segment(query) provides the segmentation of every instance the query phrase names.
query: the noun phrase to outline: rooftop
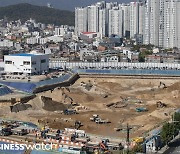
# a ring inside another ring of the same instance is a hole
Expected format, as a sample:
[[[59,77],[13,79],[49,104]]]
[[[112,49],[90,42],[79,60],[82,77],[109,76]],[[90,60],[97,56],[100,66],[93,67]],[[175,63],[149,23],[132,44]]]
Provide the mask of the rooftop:
[[[38,55],[43,55],[41,54],[37,54],[25,53],[20,53],[16,54],[11,54],[8,56],[26,56],[30,57]]]

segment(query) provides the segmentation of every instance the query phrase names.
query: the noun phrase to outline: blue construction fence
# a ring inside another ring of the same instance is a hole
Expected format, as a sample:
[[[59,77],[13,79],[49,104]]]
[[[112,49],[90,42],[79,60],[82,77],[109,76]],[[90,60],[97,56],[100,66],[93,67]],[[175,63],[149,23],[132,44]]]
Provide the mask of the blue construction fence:
[[[31,82],[14,82],[0,81],[1,84],[14,88],[18,90],[23,91],[29,93],[33,93],[36,88],[37,90],[37,88],[49,85],[51,85],[64,82],[70,79],[73,75],[74,74],[69,74],[71,73],[67,74],[61,76],[57,78],[50,79],[38,82],[33,83]]]
[[[170,76],[178,76],[176,77],[180,76],[180,70],[158,70],[140,69],[142,70],[138,69],[111,69],[107,70],[109,69],[73,69],[74,74],[75,73],[82,74],[99,74],[120,75],[153,75]]]

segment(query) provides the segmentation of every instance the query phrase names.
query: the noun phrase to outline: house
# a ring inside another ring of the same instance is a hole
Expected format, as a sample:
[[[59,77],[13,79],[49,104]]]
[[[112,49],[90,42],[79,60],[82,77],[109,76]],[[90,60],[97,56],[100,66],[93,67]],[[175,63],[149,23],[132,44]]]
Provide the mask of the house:
[[[161,138],[159,135],[156,135],[152,136],[145,141],[145,153],[151,153],[155,152],[160,149],[162,145]]]
[[[152,55],[147,55],[145,58],[145,62],[148,63],[161,63],[162,62],[161,57],[160,55],[154,54]]]

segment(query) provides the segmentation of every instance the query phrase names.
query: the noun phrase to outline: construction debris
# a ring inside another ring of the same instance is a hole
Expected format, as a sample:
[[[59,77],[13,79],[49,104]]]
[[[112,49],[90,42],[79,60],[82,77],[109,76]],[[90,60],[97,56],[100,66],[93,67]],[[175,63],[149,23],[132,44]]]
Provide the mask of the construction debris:
[[[110,103],[106,105],[109,109],[110,107],[113,108],[111,107],[116,108],[123,108],[127,106],[128,104],[120,101],[115,103]]]
[[[158,101],[156,104],[157,108],[163,108],[168,106],[166,104],[161,102],[162,101]]]

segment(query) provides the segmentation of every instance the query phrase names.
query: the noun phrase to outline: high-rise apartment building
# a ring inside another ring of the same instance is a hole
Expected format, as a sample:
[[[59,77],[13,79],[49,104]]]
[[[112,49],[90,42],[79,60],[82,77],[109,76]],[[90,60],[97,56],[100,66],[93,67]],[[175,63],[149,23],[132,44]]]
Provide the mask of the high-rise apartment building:
[[[159,46],[159,16],[160,8],[159,10],[160,6],[160,0],[147,0],[145,11],[145,23],[144,38],[143,36],[144,40],[144,43],[147,44],[153,44],[157,46]]]
[[[126,37],[130,35],[130,5],[126,4],[121,4],[123,5],[118,6],[122,8],[123,18],[123,36],[125,36]]]
[[[128,4],[118,4],[117,2],[113,2],[107,3],[103,1],[83,8],[75,8],[75,30],[78,36],[81,32],[97,32],[100,34],[101,38],[105,36],[109,36],[113,34],[119,35],[121,37],[128,37],[138,39],[143,39],[143,44],[152,44],[156,46],[167,48],[180,47],[180,0],[149,0],[143,1],[139,0],[135,2],[131,2]]]
[[[86,32],[88,29],[88,14],[87,7],[83,8],[78,8],[80,7],[76,8],[75,9],[75,32],[78,36],[81,32]]]
[[[109,11],[109,30],[108,35],[111,36],[113,34],[119,35],[121,38],[123,35],[123,23],[122,12],[122,8],[114,7],[116,8],[114,8],[110,10]]]
[[[133,38],[134,38],[135,34],[138,34],[139,20],[139,3],[133,2],[131,2],[130,5],[130,37]]]
[[[99,11],[99,31],[101,38],[102,38],[106,36],[107,36],[108,32],[108,18],[109,20],[108,14],[108,10],[106,9],[102,9],[100,10]]]
[[[92,5],[87,7],[88,9],[88,32],[99,32],[99,7],[96,5]]]
[[[180,47],[180,15],[180,1],[176,0],[171,0],[167,1],[167,0],[166,1],[164,4],[164,34],[163,47],[166,48]]]
[[[178,0],[147,0],[145,12],[145,22],[144,29],[145,27],[144,34],[144,44],[151,44],[165,48],[169,48],[178,47],[180,46],[179,38],[180,38],[179,32],[180,26],[180,21],[179,23],[180,17],[179,15],[180,11],[179,12],[180,1]]]

